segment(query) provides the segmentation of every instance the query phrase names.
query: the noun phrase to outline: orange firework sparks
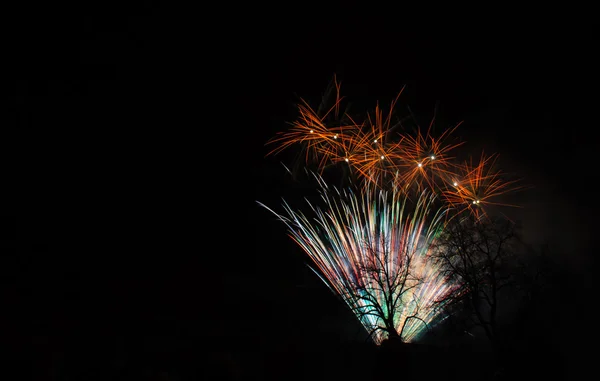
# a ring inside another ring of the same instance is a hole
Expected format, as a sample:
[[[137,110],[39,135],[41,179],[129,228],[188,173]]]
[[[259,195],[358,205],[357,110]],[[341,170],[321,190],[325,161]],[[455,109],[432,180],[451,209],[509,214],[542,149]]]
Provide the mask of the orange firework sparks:
[[[327,157],[323,157],[322,153],[326,152],[323,148],[329,145],[335,145],[336,133],[330,130],[323,122],[324,117],[319,117],[313,109],[305,102],[298,106],[300,115],[299,119],[293,122],[290,130],[282,133],[278,133],[276,137],[268,142],[268,144],[278,144],[278,146],[266,155],[276,154],[293,145],[303,144],[306,156],[306,161],[310,162],[316,159],[320,161],[327,160]]]
[[[332,107],[326,107],[325,97],[317,112],[304,100],[298,105],[299,115],[289,131],[280,133],[266,144],[278,144],[268,155],[276,154],[293,145],[300,145],[303,149],[305,163],[317,166],[319,172],[332,165],[341,165],[362,180],[364,186],[374,185],[380,187],[391,185],[397,191],[401,190],[406,193],[415,190],[419,192],[428,189],[439,195],[442,200],[459,212],[467,211],[478,219],[485,215],[483,207],[487,205],[510,205],[496,202],[497,196],[522,188],[514,186],[515,181],[505,181],[500,172],[493,169],[498,156],[482,154],[477,164],[469,163],[457,164],[450,153],[465,142],[448,142],[449,138],[462,122],[436,136],[432,132],[435,120],[435,114],[425,133],[418,125],[414,134],[403,131],[393,133],[396,127],[404,127],[399,123],[393,125],[394,109],[404,87],[397,95],[386,112],[377,104],[373,113],[367,113],[364,121],[357,121],[345,112],[340,119],[340,84],[335,78],[328,91],[327,98],[335,92],[335,101]]]
[[[452,161],[453,157],[449,156],[449,152],[464,143],[450,144],[446,144],[445,141],[461,123],[450,129],[446,130],[437,138],[432,135],[431,131],[435,118],[433,118],[425,135],[419,129],[415,136],[406,135],[401,154],[404,160],[401,165],[403,168],[403,176],[399,177],[400,181],[406,184],[416,183],[420,188],[427,187],[433,190],[438,190],[438,181],[442,179],[452,172],[454,165]]]
[[[337,129],[337,145],[328,147],[331,150],[327,152],[323,151],[324,154],[332,158],[333,163],[345,162],[354,165],[360,160],[364,153],[364,145],[368,143],[372,138],[371,135],[363,132],[360,125],[352,125]]]
[[[360,158],[354,162],[354,168],[368,181],[376,183],[383,180],[390,175],[394,176],[397,171],[396,163],[399,159],[398,152],[402,141],[396,142],[381,143],[378,139],[374,139],[362,147],[362,153]]]
[[[486,156],[483,152],[478,163],[474,165],[472,161],[459,166],[457,173],[448,175],[446,187],[442,192],[442,198],[451,206],[457,208],[460,212],[467,211],[479,219],[485,216],[484,205],[516,206],[509,204],[501,203],[493,201],[496,197],[521,188],[514,185],[517,180],[505,181],[502,177],[500,171],[495,169],[495,165],[498,155],[492,155]]]
[[[364,133],[360,140],[361,144],[360,148],[361,152],[360,159],[354,162],[355,169],[369,181],[372,182],[383,180],[390,175],[396,176],[398,169],[397,162],[401,160],[401,146],[403,138],[399,133],[394,136],[390,135],[393,128],[392,121],[395,105],[404,89],[403,87],[391,104],[388,112],[385,117],[383,111],[377,103],[374,114],[375,115],[367,114],[366,128],[368,132]]]
[[[320,170],[335,161],[339,158],[339,152],[343,152],[344,146],[341,138],[352,135],[352,131],[357,129],[357,126],[350,124],[346,125],[328,126],[326,120],[333,115],[336,120],[339,118],[339,106],[342,99],[340,96],[340,84],[335,80],[336,96],[336,100],[333,106],[321,113],[314,110],[306,101],[302,100],[298,106],[299,118],[291,124],[292,128],[285,132],[278,133],[274,138],[267,142],[267,144],[275,144],[278,146],[266,154],[268,155],[277,154],[291,146],[298,145],[303,146],[306,163],[315,162]]]

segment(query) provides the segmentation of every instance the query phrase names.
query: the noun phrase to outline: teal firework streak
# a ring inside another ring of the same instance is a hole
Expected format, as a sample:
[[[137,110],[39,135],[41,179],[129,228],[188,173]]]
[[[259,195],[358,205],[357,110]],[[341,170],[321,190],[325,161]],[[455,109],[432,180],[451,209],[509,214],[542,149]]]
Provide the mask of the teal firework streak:
[[[273,213],[287,225],[290,235],[311,259],[311,267],[327,286],[346,303],[378,344],[387,337],[398,337],[405,342],[417,341],[421,335],[443,318],[443,304],[458,288],[445,277],[432,253],[436,238],[443,229],[445,210],[433,207],[436,203],[434,194],[424,192],[415,200],[407,200],[406,193],[393,191],[389,192],[373,187],[356,189],[348,188],[340,190],[327,185],[320,177],[316,176],[320,184],[321,207],[309,202],[310,216],[294,209],[284,201],[285,215],[277,213],[263,204],[258,203]]]

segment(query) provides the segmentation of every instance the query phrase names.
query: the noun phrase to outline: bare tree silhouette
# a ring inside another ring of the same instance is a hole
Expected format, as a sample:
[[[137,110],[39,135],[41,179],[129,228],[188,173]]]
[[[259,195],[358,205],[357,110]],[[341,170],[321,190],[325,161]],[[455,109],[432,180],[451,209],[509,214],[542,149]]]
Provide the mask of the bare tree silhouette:
[[[400,247],[390,244],[389,237],[383,235],[364,241],[365,251],[369,253],[366,257],[365,264],[359,268],[360,273],[354,282],[345,285],[346,292],[341,296],[354,313],[363,323],[369,332],[369,337],[381,333],[389,339],[404,341],[411,335],[407,330],[423,329],[429,330],[431,321],[427,315],[432,313],[432,308],[436,308],[437,300],[419,297],[419,288],[425,285],[426,278],[420,273],[422,257],[418,253],[422,248],[409,241],[404,242]]]
[[[517,284],[517,255],[521,249],[522,242],[518,234],[518,226],[512,222],[505,219],[493,218],[478,220],[471,218],[450,221],[436,243],[435,255],[442,262],[448,276],[463,287],[461,292],[453,293],[450,297],[455,299],[447,302],[447,307],[454,306],[462,302],[463,312],[467,312],[467,321],[473,326],[480,327],[489,341],[493,350],[499,354],[502,350],[502,337],[498,320],[500,304],[509,289],[514,289]]]

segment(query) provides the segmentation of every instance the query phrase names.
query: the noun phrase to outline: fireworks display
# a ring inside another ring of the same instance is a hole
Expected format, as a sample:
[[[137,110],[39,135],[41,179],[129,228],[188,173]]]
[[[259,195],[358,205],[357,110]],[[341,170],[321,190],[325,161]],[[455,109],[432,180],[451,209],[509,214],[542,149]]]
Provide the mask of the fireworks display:
[[[309,204],[313,218],[309,217],[285,204],[286,216],[278,214],[264,205],[275,214],[288,226],[291,236],[306,252],[316,267],[316,272],[331,289],[345,301],[377,343],[396,332],[405,343],[416,339],[436,322],[447,296],[457,288],[444,278],[434,259],[430,257],[432,245],[443,224],[443,210],[434,208],[434,195],[423,192],[414,204],[407,205],[407,200],[401,192],[389,192],[373,187],[362,188],[354,191],[330,188],[321,180],[321,192],[324,208]]]
[[[495,166],[497,155],[482,155],[478,160],[461,163],[452,156],[453,151],[463,144],[449,141],[458,124],[436,136],[432,131],[433,119],[426,131],[406,131],[401,121],[396,121],[393,112],[400,93],[386,113],[377,105],[374,112],[361,120],[341,112],[340,83],[334,81],[335,100],[330,108],[321,107],[316,111],[303,101],[299,106],[299,116],[288,131],[279,133],[268,143],[277,146],[267,154],[276,154],[293,146],[302,148],[303,166],[315,168],[313,174],[319,185],[322,205],[308,202],[308,215],[284,202],[285,213],[278,213],[261,203],[287,225],[290,235],[309,257],[315,272],[350,308],[378,344],[388,337],[398,337],[405,342],[413,342],[443,318],[444,301],[461,288],[444,277],[444,271],[431,255],[437,237],[449,220],[456,217],[481,219],[486,216],[485,206],[501,205],[497,197],[516,188],[513,181],[505,181]],[[331,187],[323,179],[322,174],[327,168],[341,168],[351,175],[352,183],[346,188]]]
[[[494,200],[498,196],[517,189],[513,181],[505,181],[501,172],[495,167],[497,155],[482,155],[478,161],[458,162],[451,154],[463,142],[450,142],[452,134],[460,124],[446,130],[436,136],[432,131],[434,118],[424,133],[419,128],[415,131],[402,131],[402,122],[393,123],[394,110],[398,97],[391,104],[387,113],[378,104],[373,113],[369,113],[361,120],[340,113],[340,85],[335,81],[336,99],[330,108],[316,111],[303,101],[299,106],[300,117],[293,123],[291,130],[279,133],[266,144],[275,146],[267,155],[275,154],[293,146],[302,148],[304,164],[308,166],[314,165],[320,174],[328,167],[345,166],[359,183],[373,183],[382,188],[404,189],[408,196],[428,189],[440,196],[455,211],[448,217],[454,217],[466,211],[479,218],[485,216],[485,205],[504,205]]]

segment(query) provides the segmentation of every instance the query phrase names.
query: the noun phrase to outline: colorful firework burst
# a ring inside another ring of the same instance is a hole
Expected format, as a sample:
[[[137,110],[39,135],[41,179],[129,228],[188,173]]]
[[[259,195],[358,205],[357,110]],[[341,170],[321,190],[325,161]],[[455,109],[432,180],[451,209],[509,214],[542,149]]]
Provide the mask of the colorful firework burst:
[[[516,180],[507,181],[502,178],[502,172],[495,167],[498,155],[487,155],[483,152],[478,162],[474,163],[471,161],[457,167],[457,171],[453,173],[448,173],[446,177],[446,185],[441,192],[441,196],[448,204],[454,208],[457,215],[467,211],[478,220],[486,216],[485,206],[493,205],[517,207],[517,205],[495,202],[494,199],[498,196],[521,188],[515,185]]]
[[[402,171],[402,175],[398,177],[399,184],[416,184],[418,189],[428,188],[435,192],[439,189],[440,182],[451,173],[455,166],[452,161],[453,157],[449,156],[450,152],[464,143],[446,144],[445,141],[458,127],[460,123],[454,127],[443,132],[439,137],[435,137],[431,131],[435,117],[433,118],[425,135],[418,129],[415,135],[405,134],[404,141],[400,148],[402,161],[401,165]]]
[[[443,227],[444,209],[433,209],[435,194],[423,192],[415,202],[409,204],[403,192],[381,190],[373,186],[341,190],[329,186],[317,175],[324,207],[309,204],[312,216],[308,216],[284,203],[286,215],[279,214],[261,203],[287,225],[290,235],[311,259],[314,271],[330,289],[346,303],[378,344],[389,336],[400,337],[405,343],[414,341],[441,318],[442,301],[458,288],[442,275],[436,260],[431,255],[434,242]]]
[[[415,341],[429,328],[444,317],[442,310],[446,302],[454,299],[464,289],[450,281],[432,253],[438,235],[452,217],[473,216],[475,222],[486,216],[485,206],[508,204],[496,202],[496,197],[517,189],[514,181],[506,181],[494,166],[497,156],[482,155],[478,162],[456,163],[451,152],[462,144],[447,141],[461,123],[436,136],[432,132],[434,117],[424,134],[420,128],[411,133],[403,130],[402,122],[393,122],[393,111],[402,90],[391,104],[387,114],[377,105],[373,114],[366,114],[364,121],[340,113],[340,84],[334,79],[335,102],[331,108],[321,105],[316,112],[303,100],[299,106],[300,116],[290,131],[279,134],[267,144],[278,144],[268,155],[275,154],[295,145],[301,145],[304,153],[304,165],[315,165],[318,173],[314,175],[320,185],[323,207],[309,203],[311,217],[284,202],[285,215],[277,213],[260,202],[288,226],[290,235],[309,257],[314,271],[330,289],[346,303],[378,344],[390,336],[400,337],[405,342]],[[325,169],[339,166],[348,169],[353,176],[352,187],[339,189],[328,186],[321,176]]]
[[[451,142],[450,138],[461,122],[436,136],[432,131],[435,116],[424,133],[419,127],[415,132],[397,131],[402,123],[393,123],[394,108],[404,88],[398,94],[391,104],[387,113],[377,105],[373,114],[368,113],[362,122],[345,114],[340,120],[340,85],[334,77],[332,89],[336,93],[334,105],[326,109],[321,103],[320,112],[314,111],[304,100],[298,105],[300,116],[293,124],[290,131],[280,133],[266,144],[277,144],[267,155],[275,154],[295,145],[303,146],[306,165],[315,164],[319,173],[331,166],[343,165],[350,170],[356,180],[367,186],[375,184],[383,189],[391,187],[416,195],[428,188],[455,209],[453,217],[465,211],[478,219],[486,215],[483,207],[493,205],[515,206],[494,201],[496,197],[516,190],[515,181],[505,181],[500,171],[492,172],[490,168],[497,158],[482,156],[478,164],[469,163],[461,164],[455,162],[451,152],[465,142]]]

